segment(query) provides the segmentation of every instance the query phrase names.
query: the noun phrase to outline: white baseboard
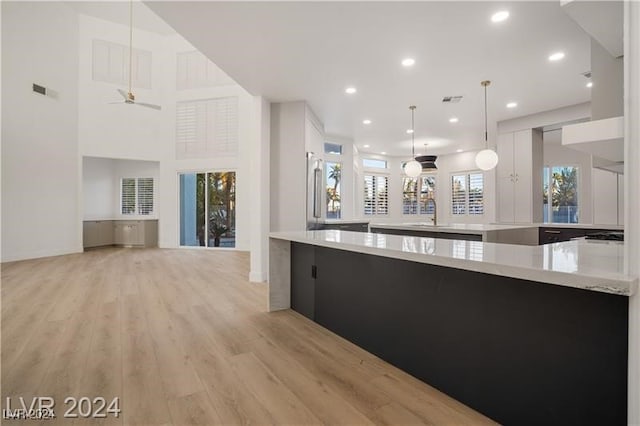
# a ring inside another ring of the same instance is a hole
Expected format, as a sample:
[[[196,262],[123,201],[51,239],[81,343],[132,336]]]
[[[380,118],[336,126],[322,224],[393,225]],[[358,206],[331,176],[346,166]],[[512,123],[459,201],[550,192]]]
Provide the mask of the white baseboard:
[[[63,248],[52,250],[36,250],[27,252],[17,253],[6,253],[6,249],[2,254],[1,263],[41,258],[72,254],[81,253],[84,251],[81,247],[79,248],[75,247],[73,248]]]

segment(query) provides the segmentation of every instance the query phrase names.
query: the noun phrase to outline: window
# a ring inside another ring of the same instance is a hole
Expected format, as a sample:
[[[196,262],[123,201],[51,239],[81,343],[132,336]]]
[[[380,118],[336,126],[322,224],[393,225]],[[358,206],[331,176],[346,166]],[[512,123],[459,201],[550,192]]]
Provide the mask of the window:
[[[452,215],[484,215],[484,198],[483,177],[483,173],[469,173],[467,174],[456,174],[452,176],[451,197],[451,207]]]
[[[126,215],[132,215],[136,214],[143,215],[149,215],[153,214],[154,208],[154,178],[121,178],[121,214]]]
[[[237,84],[231,78],[199,51],[189,51],[187,52],[181,52],[176,54],[177,69],[176,70],[176,86],[177,90],[181,90],[208,87],[231,85]]]
[[[334,154],[341,155],[342,153],[342,145],[339,144],[326,142],[325,144],[324,142],[324,152],[328,154]]]
[[[238,153],[238,98],[233,96],[205,100],[178,102],[176,109],[176,159],[203,158],[210,158],[222,156],[232,156]]]
[[[92,77],[94,81],[98,81],[117,84],[123,86],[127,86],[129,81],[129,46],[101,40],[94,39],[92,45]],[[131,82],[133,88],[140,88],[151,89],[152,52],[133,48],[131,53],[132,61],[132,69]]]
[[[201,173],[185,173],[179,175],[180,189],[180,246],[221,247],[235,247],[236,223],[236,172],[203,172]]]
[[[579,223],[578,195],[578,167],[570,166],[545,166],[543,173],[543,219],[545,223]]]
[[[388,215],[388,177],[377,175],[364,175],[364,215]]]
[[[367,158],[363,159],[363,167],[367,168],[371,168],[386,169],[387,167],[387,161],[383,160],[373,159],[365,159]]]
[[[326,190],[326,215],[327,219],[341,219],[341,192],[340,188],[342,165],[341,163],[329,162],[325,162]]]
[[[418,214],[425,215],[434,213],[434,204],[427,201],[431,199],[435,200],[435,176],[429,175],[416,178],[403,177],[403,214],[408,215],[413,215]]]

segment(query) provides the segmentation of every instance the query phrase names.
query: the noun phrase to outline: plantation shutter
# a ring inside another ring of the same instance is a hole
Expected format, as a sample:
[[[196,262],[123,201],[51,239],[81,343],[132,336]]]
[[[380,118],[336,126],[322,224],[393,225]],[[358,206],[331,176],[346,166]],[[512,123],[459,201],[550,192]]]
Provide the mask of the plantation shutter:
[[[364,215],[388,215],[388,179],[386,176],[366,175],[364,177]]]
[[[374,215],[374,181],[375,177],[371,175],[364,175],[364,215]]]
[[[452,178],[451,196],[452,204],[452,215],[462,215],[466,214],[466,175],[453,175]]]
[[[421,181],[420,204],[420,214],[426,214],[433,215],[435,207],[433,203],[426,201],[430,198],[436,199],[435,190],[435,176],[422,176]]]
[[[469,190],[468,209],[470,215],[482,215],[484,212],[484,205],[483,200],[484,196],[483,189],[483,173],[474,173],[469,175]]]
[[[123,178],[121,181],[121,214],[135,214],[136,198],[136,178]]]
[[[237,155],[238,149],[238,97],[232,96],[205,100],[178,102],[176,109],[176,158],[180,159],[193,158],[211,158],[221,156]]]
[[[402,179],[403,191],[403,214],[409,215],[413,215],[417,214],[418,207],[417,202],[417,198],[418,180],[414,178],[405,177]]]
[[[137,195],[138,205],[138,214],[143,215],[149,215],[153,213],[153,201],[154,197],[153,178],[138,178],[138,191]]]
[[[388,178],[385,176],[376,176],[376,215],[388,215]]]

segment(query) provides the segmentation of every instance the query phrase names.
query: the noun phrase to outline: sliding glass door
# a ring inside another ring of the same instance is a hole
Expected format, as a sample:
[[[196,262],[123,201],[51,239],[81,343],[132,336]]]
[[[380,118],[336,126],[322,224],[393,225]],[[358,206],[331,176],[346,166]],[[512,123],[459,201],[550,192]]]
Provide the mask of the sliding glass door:
[[[179,175],[180,197],[180,246],[221,247],[235,247],[236,217],[235,205],[236,201],[236,177],[235,172],[204,172],[200,173],[183,173]]]

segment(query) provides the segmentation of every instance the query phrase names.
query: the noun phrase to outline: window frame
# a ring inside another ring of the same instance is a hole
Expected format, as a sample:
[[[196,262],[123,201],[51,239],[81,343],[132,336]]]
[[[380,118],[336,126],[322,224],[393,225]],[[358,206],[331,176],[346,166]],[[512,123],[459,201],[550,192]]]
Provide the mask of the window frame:
[[[402,216],[414,216],[433,215],[433,208],[423,207],[422,199],[424,179],[430,177],[434,179],[433,192],[433,199],[437,200],[437,188],[438,174],[435,172],[426,172],[420,174],[418,177],[414,178],[409,177],[403,174],[401,177],[402,186],[401,191],[402,201],[401,199],[402,207]],[[417,180],[416,185],[415,196],[416,208],[415,212],[405,213],[404,197],[407,192],[405,189],[405,183],[406,179]]]
[[[388,172],[389,170],[389,161],[385,159],[375,158],[369,157],[365,157],[363,158],[362,159],[362,166],[364,170],[380,173],[382,171],[384,171]],[[383,162],[385,163],[385,167],[381,167],[369,166],[364,163],[368,160],[371,161],[378,161]]]
[[[485,173],[481,170],[467,170],[463,171],[451,172],[449,176],[449,210],[452,218],[484,218],[486,211],[486,178]],[[471,213],[471,198],[470,194],[471,184],[471,175],[480,175],[482,178],[482,213]],[[464,176],[465,185],[464,208],[464,213],[454,213],[454,196],[453,179],[458,176]]]
[[[583,168],[581,164],[575,163],[562,163],[554,162],[552,163],[547,163],[543,164],[542,177],[543,203],[542,207],[543,209],[543,218],[544,216],[544,183],[545,175],[544,170],[546,169],[550,170],[546,176],[551,177],[553,168],[568,168],[570,167],[576,169],[576,191],[577,201],[576,206],[577,210],[576,214],[578,219],[577,222],[553,222],[553,207],[552,203],[547,203],[547,216],[548,222],[544,222],[544,218],[542,223],[555,224],[580,224],[580,213],[582,209],[582,194],[581,190],[582,186],[582,174],[581,169]]]
[[[148,176],[142,176],[138,177],[120,177],[119,212],[121,216],[133,217],[138,216],[150,217],[156,215],[156,196],[157,192],[156,187],[156,178]],[[140,189],[140,180],[151,180],[151,209],[143,213],[141,208],[140,197],[141,196]],[[123,212],[124,202],[124,182],[127,180],[134,180],[133,207],[133,212],[129,213]]]
[[[365,171],[363,174],[363,204],[362,206],[363,216],[370,217],[388,217],[390,213],[389,198],[389,188],[390,178],[389,174],[383,173],[377,173],[369,171]],[[376,183],[372,189],[373,194],[372,207],[372,213],[367,213],[366,197],[367,185],[367,177],[370,176],[374,178],[374,182],[376,182],[378,178],[383,178],[387,181],[385,184],[386,188],[385,207],[386,213],[378,213],[378,193]]]

